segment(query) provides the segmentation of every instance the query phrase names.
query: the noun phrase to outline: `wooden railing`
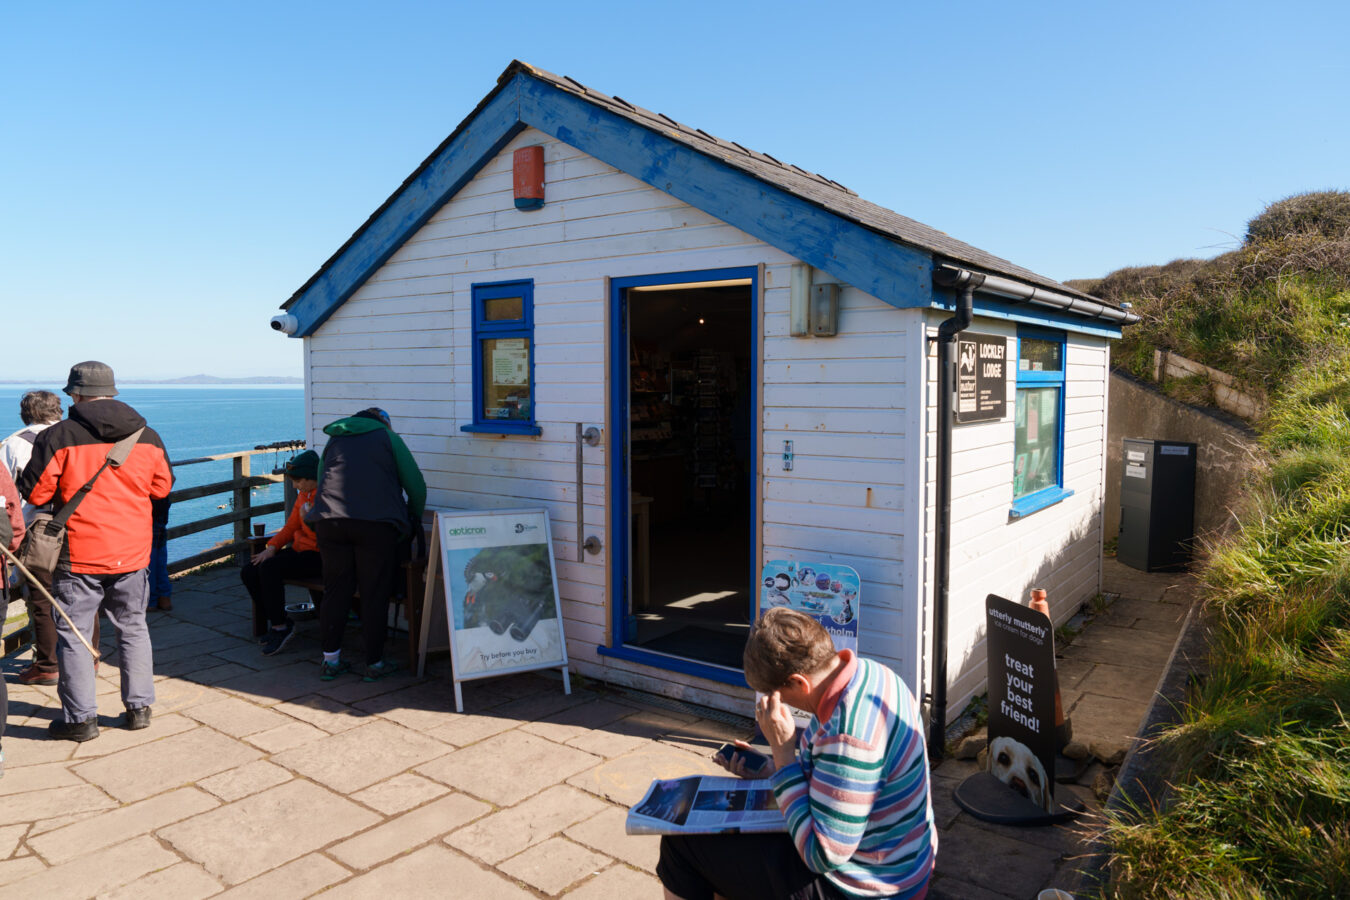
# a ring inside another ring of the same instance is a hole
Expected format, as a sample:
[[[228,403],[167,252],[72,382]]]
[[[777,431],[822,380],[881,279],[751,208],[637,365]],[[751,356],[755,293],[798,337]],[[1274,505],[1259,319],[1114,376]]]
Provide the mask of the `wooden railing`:
[[[233,539],[188,557],[170,562],[168,568],[171,575],[186,571],[242,553],[250,547],[251,519],[288,509],[289,496],[278,502],[252,506],[251,491],[255,487],[284,481],[284,475],[272,473],[252,474],[252,457],[260,454],[302,449],[306,446],[302,440],[270,444],[247,450],[171,462],[173,467],[228,460],[233,460],[233,476],[228,480],[177,490],[170,493],[169,500],[174,503],[225,493],[232,494],[232,509],[225,513],[174,526],[167,529],[167,539],[171,541],[178,538],[227,525],[233,524]]]

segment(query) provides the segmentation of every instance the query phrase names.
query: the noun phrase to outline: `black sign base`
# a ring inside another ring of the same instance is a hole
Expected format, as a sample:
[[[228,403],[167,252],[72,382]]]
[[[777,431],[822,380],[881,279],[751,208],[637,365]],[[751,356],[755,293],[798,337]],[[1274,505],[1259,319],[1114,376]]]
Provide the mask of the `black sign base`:
[[[1071,799],[1072,806],[1060,802],[1054,812],[1047,812],[988,773],[979,772],[965,779],[953,792],[954,800],[962,809],[978,819],[998,824],[1021,826],[1046,825],[1067,822],[1077,818],[1084,810],[1083,804]]]

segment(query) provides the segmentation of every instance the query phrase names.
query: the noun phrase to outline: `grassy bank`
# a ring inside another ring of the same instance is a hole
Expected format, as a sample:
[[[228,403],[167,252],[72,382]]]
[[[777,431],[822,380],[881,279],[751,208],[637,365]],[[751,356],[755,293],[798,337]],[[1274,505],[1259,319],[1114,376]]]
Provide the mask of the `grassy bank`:
[[[1213,551],[1200,574],[1214,633],[1209,676],[1190,696],[1182,721],[1161,739],[1173,790],[1159,808],[1118,815],[1107,828],[1113,848],[1111,898],[1277,898],[1350,897],[1350,573],[1350,323],[1336,320],[1347,313],[1349,218],[1344,233],[1326,235],[1306,230],[1250,240],[1246,260],[1272,246],[1303,246],[1300,266],[1278,268],[1261,279],[1230,295],[1230,312],[1213,303],[1202,309],[1177,310],[1162,302],[1153,308],[1156,319],[1188,324],[1170,336],[1179,352],[1232,372],[1239,366],[1275,400],[1260,430],[1268,458],[1249,494],[1238,531]],[[1130,344],[1125,355],[1142,353]]]

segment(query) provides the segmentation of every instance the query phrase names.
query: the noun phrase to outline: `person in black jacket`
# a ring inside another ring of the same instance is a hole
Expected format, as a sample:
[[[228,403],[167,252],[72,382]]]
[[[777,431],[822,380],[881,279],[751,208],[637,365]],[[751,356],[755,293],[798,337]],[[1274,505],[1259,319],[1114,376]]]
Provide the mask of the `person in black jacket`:
[[[304,520],[314,529],[322,561],[325,597],[320,612],[320,636],[323,659],[319,678],[329,681],[350,670],[350,664],[340,659],[342,640],[350,608],[359,587],[366,660],[364,681],[375,681],[397,668],[383,653],[390,597],[393,590],[398,544],[410,531],[410,521],[419,528],[427,494],[423,475],[401,438],[392,430],[387,412],[371,407],[324,427],[329,440],[323,450],[314,505]]]

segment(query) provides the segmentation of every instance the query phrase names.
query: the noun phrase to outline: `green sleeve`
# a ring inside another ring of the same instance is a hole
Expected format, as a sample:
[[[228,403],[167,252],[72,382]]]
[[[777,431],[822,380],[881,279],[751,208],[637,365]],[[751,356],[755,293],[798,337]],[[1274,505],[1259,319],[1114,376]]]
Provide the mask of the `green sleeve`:
[[[399,435],[388,429],[395,457],[397,470],[402,486],[408,497],[410,512],[419,522],[425,509],[426,497],[426,486],[424,478],[414,458]]]

